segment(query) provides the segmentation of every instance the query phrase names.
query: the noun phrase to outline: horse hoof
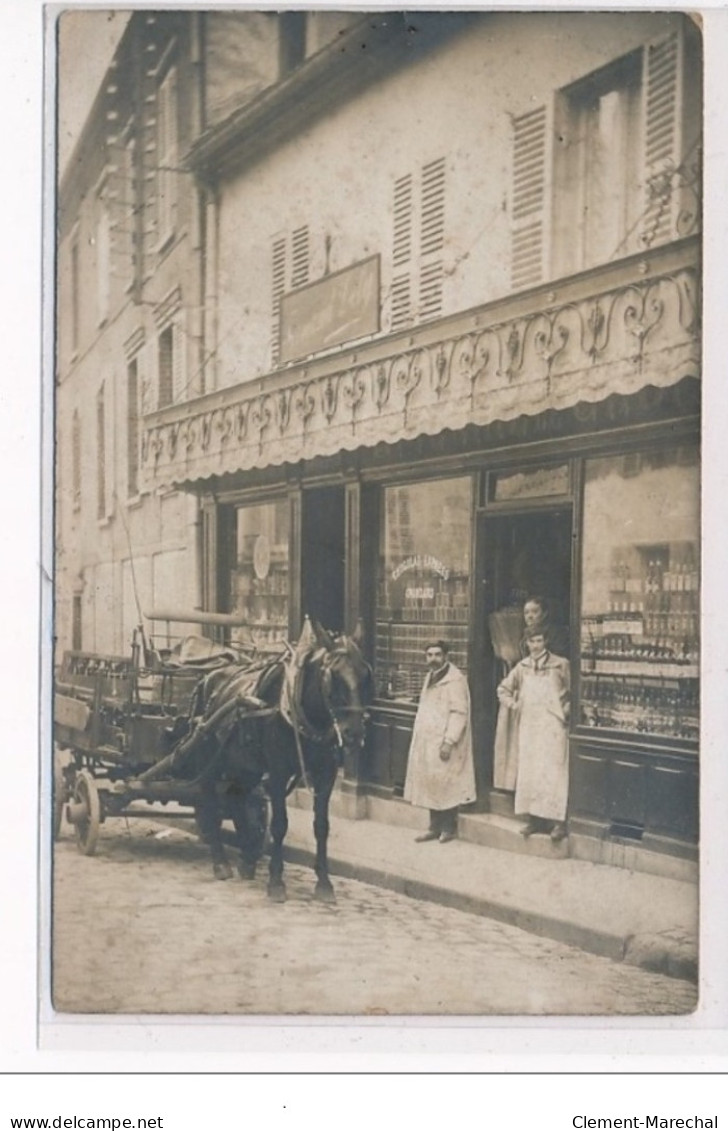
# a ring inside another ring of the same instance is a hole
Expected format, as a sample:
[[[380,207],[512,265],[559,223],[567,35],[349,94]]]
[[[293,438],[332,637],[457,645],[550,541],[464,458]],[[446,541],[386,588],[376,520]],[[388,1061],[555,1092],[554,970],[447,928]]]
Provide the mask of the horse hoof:
[[[322,903],[332,904],[336,903],[336,897],[334,889],[330,883],[325,884],[319,883],[316,884],[314,892],[314,898]]]
[[[214,876],[217,880],[224,881],[230,879],[232,876],[232,870],[229,864],[225,863],[216,863],[213,867]]]
[[[256,864],[248,864],[242,862],[238,864],[238,873],[241,880],[250,881],[255,880]]]
[[[272,902],[281,903],[285,902],[287,897],[285,885],[281,884],[273,886],[269,885],[267,891],[268,897]]]

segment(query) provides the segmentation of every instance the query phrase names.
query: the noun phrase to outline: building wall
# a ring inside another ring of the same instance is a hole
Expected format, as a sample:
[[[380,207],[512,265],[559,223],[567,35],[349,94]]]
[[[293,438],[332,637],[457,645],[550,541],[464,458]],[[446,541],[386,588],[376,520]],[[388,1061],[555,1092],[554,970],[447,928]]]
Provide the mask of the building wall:
[[[504,296],[511,291],[511,152],[513,119],[553,100],[554,92],[627,53],[680,27],[681,18],[673,15],[544,13],[536,15],[485,15],[436,51],[388,76],[351,102],[340,105],[304,132],[221,186],[219,220],[219,347],[217,382],[222,386],[253,379],[276,366],[271,343],[273,299],[272,244],[278,238],[290,242],[292,233],[308,224],[310,256],[308,279],[314,280],[376,254],[381,254],[381,333],[392,329],[392,206],[395,181],[412,173],[415,190],[423,165],[445,158],[445,207],[441,314],[448,314]],[[530,82],[513,84],[512,75],[520,69],[527,70]],[[558,273],[559,256],[554,254],[546,276]],[[614,249],[616,259],[637,248]],[[561,241],[575,236],[562,230]]]
[[[167,57],[177,69],[177,150],[186,151],[194,124],[194,72],[189,60],[187,22],[174,17],[167,29],[140,16],[133,20],[97,101],[59,195],[58,228],[56,456],[56,638],[58,654],[73,645],[74,599],[79,600],[82,649],[127,655],[133,629],[156,602],[188,608],[198,604],[196,501],[181,492],[151,492],[130,480],[130,364],[136,364],[139,467],[141,463],[142,414],[158,405],[160,390],[159,334],[174,325],[173,400],[184,401],[198,390],[200,347],[200,263],[197,190],[190,174],[171,168],[165,184],[173,184],[172,237],[162,246],[156,226],[156,200],[162,182],[154,139],[159,107],[144,92],[157,93]],[[135,88],[128,79],[136,57],[147,60],[148,72]],[[103,387],[104,440],[100,448],[99,394]],[[124,164],[129,142],[134,144],[134,166]],[[145,55],[140,44],[155,44]]]

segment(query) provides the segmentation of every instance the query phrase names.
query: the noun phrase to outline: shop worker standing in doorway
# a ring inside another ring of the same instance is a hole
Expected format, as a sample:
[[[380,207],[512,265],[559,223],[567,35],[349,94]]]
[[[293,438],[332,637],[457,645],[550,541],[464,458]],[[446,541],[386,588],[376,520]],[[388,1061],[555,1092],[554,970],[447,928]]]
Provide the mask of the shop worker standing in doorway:
[[[413,731],[403,797],[412,804],[430,809],[429,830],[415,839],[420,842],[438,840],[441,844],[453,840],[457,833],[458,806],[474,802],[476,794],[472,746],[469,691],[466,677],[449,659],[449,645],[444,641],[438,640],[426,645],[425,654],[428,671],[420,699]]]

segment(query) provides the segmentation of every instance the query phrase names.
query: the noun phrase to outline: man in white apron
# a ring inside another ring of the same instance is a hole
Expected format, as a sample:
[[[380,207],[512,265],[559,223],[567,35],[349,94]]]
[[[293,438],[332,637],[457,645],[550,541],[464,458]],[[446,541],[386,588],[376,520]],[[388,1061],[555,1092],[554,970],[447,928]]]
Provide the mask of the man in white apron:
[[[541,627],[533,627],[524,634],[530,655],[517,664],[498,687],[498,696],[501,706],[518,714],[518,756],[515,797],[515,813],[528,815],[528,821],[522,831],[524,836],[549,831],[553,841],[562,840],[568,833],[565,825],[568,790],[568,745],[567,738],[570,684],[569,664],[567,660],[550,652],[547,647],[547,639]]]
[[[454,839],[457,832],[457,812],[460,805],[474,802],[476,795],[470,716],[470,697],[466,676],[448,659],[449,647],[445,641],[437,640],[426,646],[425,655],[429,670],[422,690],[412,736],[404,792],[405,801],[431,810],[429,830],[415,839],[419,842],[437,840],[444,844]]]

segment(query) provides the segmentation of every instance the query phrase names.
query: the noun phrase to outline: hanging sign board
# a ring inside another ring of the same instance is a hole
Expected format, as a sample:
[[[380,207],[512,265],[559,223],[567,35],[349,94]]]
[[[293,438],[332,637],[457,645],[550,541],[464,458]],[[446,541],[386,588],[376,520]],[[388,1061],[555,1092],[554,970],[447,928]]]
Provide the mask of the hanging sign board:
[[[380,328],[379,313],[379,293],[380,257],[376,255],[353,266],[335,273],[281,297],[281,360],[285,362],[306,356],[377,332]]]

